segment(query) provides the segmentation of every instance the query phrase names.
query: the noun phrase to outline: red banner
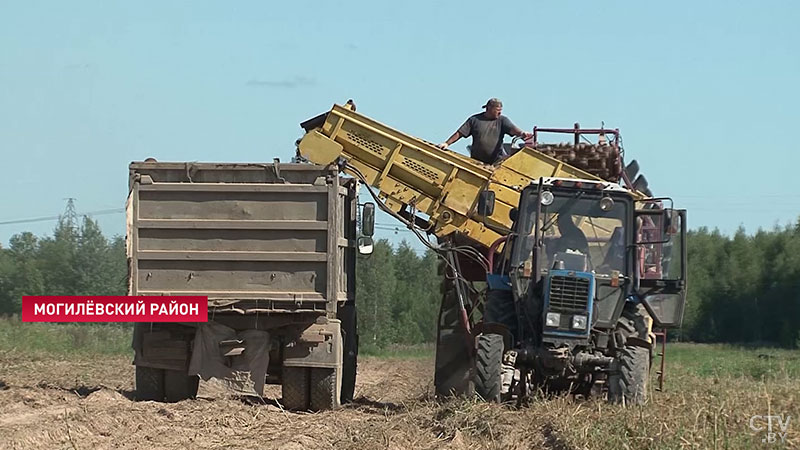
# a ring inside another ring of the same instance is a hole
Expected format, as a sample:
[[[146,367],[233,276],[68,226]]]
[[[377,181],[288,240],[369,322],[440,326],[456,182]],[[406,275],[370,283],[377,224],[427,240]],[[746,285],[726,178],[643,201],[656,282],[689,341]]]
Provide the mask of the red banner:
[[[208,322],[208,298],[204,296],[22,296],[22,322]]]

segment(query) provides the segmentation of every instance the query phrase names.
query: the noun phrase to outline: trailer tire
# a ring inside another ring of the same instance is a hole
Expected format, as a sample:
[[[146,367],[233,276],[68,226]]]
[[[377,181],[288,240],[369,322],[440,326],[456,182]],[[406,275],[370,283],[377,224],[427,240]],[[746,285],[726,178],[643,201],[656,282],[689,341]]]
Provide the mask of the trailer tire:
[[[164,370],[139,365],[135,365],[135,379],[136,397],[137,401],[163,401],[165,394]]]
[[[483,334],[478,337],[473,380],[474,384],[475,392],[479,397],[488,402],[499,402],[501,398],[502,378],[502,359],[504,351],[504,340],[502,335],[496,334]]]
[[[318,411],[331,410],[336,408],[340,405],[339,400],[341,393],[337,388],[337,373],[336,369],[330,368],[310,368],[310,411]]]
[[[172,370],[164,370],[164,395],[166,402],[178,402],[184,400],[196,398],[199,384],[199,377],[195,375],[187,375],[186,371]]]
[[[309,373],[310,369],[305,367],[284,367],[282,369],[282,401],[284,408],[291,410],[307,410],[309,407]]]
[[[647,385],[651,362],[651,354],[650,349],[644,347],[627,345],[618,352],[618,369],[610,374],[609,383],[608,400],[613,403],[621,403],[625,405],[644,405],[647,400]]]

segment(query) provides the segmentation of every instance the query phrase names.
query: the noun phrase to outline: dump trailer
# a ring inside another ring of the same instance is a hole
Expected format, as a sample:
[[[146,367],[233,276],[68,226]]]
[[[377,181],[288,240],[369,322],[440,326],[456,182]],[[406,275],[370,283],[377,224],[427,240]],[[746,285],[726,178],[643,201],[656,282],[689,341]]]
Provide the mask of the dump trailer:
[[[642,402],[655,346],[653,327],[680,327],[685,299],[685,211],[673,209],[669,198],[653,198],[644,178],[622,168],[618,130],[534,129],[537,138],[541,132],[569,132],[575,135],[575,144],[547,145],[532,141],[495,166],[484,164],[393,129],[356,112],[352,106],[335,106],[328,112],[300,124],[307,132],[298,142],[298,155],[317,164],[331,164],[363,181],[387,212],[402,221],[413,230],[438,236],[444,264],[443,299],[439,314],[435,377],[437,394],[476,392],[486,400],[524,399],[539,388],[566,390],[585,395],[603,391],[613,401]],[[584,133],[598,135],[598,143],[587,145],[579,142]],[[616,139],[610,146],[606,134]],[[580,169],[564,161],[583,165]]]
[[[208,323],[137,323],[133,338],[136,372],[136,395],[140,400],[177,401],[196,396],[199,379],[217,378],[241,394],[262,395],[264,383],[281,384],[283,405],[290,409],[328,410],[352,399],[355,384],[358,344],[354,275],[357,252],[357,180],[341,178],[336,170],[320,165],[271,163],[241,164],[148,161],[130,163],[129,197],[127,205],[127,254],[129,266],[129,294],[140,296],[186,295],[208,296]]]

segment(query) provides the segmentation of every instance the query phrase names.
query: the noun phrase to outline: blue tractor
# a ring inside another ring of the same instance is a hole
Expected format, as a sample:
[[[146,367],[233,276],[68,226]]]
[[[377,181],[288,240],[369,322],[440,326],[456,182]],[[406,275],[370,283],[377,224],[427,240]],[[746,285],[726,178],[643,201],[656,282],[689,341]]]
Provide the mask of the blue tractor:
[[[471,385],[477,395],[488,401],[524,400],[536,391],[567,392],[584,396],[606,395],[610,401],[637,404],[646,402],[649,376],[655,349],[654,329],[679,327],[682,320],[686,291],[686,211],[673,209],[669,198],[636,199],[631,192],[615,184],[573,179],[542,179],[522,189],[518,209],[512,210],[513,232],[502,239],[504,245],[497,262],[492,258],[482,318],[468,335],[474,342],[472,353]],[[491,196],[484,196],[480,208],[491,208]]]

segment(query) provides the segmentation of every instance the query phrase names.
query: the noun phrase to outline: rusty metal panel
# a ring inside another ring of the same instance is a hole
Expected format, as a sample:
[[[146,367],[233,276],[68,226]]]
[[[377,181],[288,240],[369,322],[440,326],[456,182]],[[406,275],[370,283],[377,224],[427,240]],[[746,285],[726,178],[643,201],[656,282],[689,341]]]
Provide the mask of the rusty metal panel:
[[[138,286],[140,293],[145,292],[152,294],[170,294],[175,291],[193,292],[197,295],[203,295],[207,292],[232,291],[245,293],[247,299],[259,294],[268,300],[270,293],[306,295],[322,299],[325,292],[327,271],[325,261],[263,261],[153,260],[144,255],[139,258]]]
[[[326,252],[326,229],[316,230],[294,229],[208,229],[196,228],[189,233],[182,229],[166,228],[145,228],[139,227],[139,251],[156,250],[167,250],[180,251],[190,248],[196,251],[214,251],[224,247],[227,251],[262,251],[285,252]]]
[[[140,189],[139,200],[138,219],[186,219],[194,221],[201,220],[228,220],[232,221],[245,220],[291,220],[325,222],[327,215],[327,193],[323,185],[321,192],[297,192],[289,190],[282,192],[233,192],[219,191],[216,184],[203,184],[196,187],[205,189],[192,192],[152,190],[162,187],[169,188],[173,186],[154,185],[147,186],[148,190]]]
[[[207,295],[213,305],[256,304],[261,312],[280,302],[280,312],[288,309],[324,311],[335,314],[338,303],[354,298],[352,278],[353,262],[344,255],[354,254],[356,190],[352,181],[341,180],[335,170],[311,164],[239,164],[134,162],[130,166],[131,206],[128,213],[128,241],[131,260],[130,287],[132,295]]]

